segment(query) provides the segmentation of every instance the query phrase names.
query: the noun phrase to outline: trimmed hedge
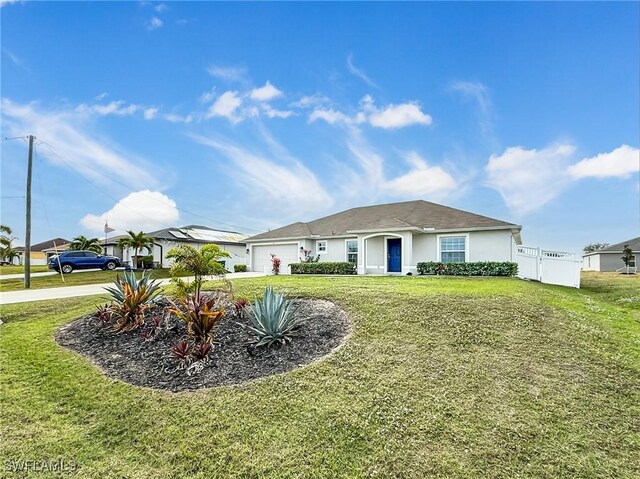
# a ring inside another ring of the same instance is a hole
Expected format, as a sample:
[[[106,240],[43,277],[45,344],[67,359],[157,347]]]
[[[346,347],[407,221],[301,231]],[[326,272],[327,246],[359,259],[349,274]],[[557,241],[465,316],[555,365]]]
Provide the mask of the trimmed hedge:
[[[234,272],[246,272],[247,270],[247,265],[245,264],[235,264],[234,267]]]
[[[478,262],[456,263],[424,262],[417,263],[417,272],[421,275],[427,274],[436,275],[469,276],[513,276],[517,274],[518,266],[516,262]]]
[[[357,269],[355,264],[350,262],[313,262],[309,263],[294,263],[290,264],[291,270],[291,274],[325,274],[348,275],[353,275],[357,274]]]

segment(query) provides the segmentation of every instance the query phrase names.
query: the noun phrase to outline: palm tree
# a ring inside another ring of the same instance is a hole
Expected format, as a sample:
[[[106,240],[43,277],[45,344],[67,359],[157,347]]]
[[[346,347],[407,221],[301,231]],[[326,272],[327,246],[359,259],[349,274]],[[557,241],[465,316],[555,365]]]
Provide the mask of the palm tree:
[[[12,262],[15,257],[19,256],[18,252],[13,248],[12,244],[16,237],[12,235],[12,230],[9,226],[0,224],[0,233],[4,233],[0,235],[0,259],[5,260]]]
[[[220,262],[221,258],[229,258],[230,254],[215,244],[207,244],[202,246],[199,250],[189,245],[181,245],[168,251],[165,258],[174,260],[171,273],[174,278],[186,273],[194,275],[195,295],[199,297],[204,275],[224,275],[226,271]]]
[[[154,239],[141,231],[138,234],[130,230],[127,232],[130,236],[122,238],[118,241],[118,247],[123,248],[133,248],[135,253],[134,258],[134,269],[137,269],[137,259],[139,250],[143,248],[147,249],[148,252],[151,253],[153,245],[155,244]]]
[[[100,241],[98,238],[92,238],[90,239],[82,235],[75,237],[69,246],[69,250],[79,250],[92,251],[96,253],[101,253],[102,249]]]

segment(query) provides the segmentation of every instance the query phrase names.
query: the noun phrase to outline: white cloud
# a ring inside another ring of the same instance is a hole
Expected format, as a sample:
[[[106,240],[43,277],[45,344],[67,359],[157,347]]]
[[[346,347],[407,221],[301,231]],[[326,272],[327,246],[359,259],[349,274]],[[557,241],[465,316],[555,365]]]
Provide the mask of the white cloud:
[[[175,201],[160,192],[147,190],[132,193],[118,201],[111,209],[99,215],[88,214],[80,220],[80,224],[93,233],[100,233],[104,231],[104,225],[107,221],[110,226],[123,232],[127,230],[142,231],[148,232],[176,224],[179,219],[179,213]]]
[[[238,95],[238,91],[227,91],[217,98],[215,102],[211,106],[206,116],[207,118],[216,117],[224,117],[233,123],[237,123],[241,120],[236,113],[242,103],[242,99]]]
[[[346,115],[340,112],[336,111],[332,109],[316,109],[309,115],[309,123],[314,122],[317,120],[323,120],[330,124],[335,124],[340,122],[345,123],[350,123],[351,119]]]
[[[123,150],[113,141],[88,132],[86,124],[88,119],[86,112],[79,112],[71,110],[57,111],[42,111],[34,103],[22,105],[5,98],[2,101],[2,123],[8,134],[15,136],[21,136],[28,132],[34,134],[38,139],[51,145],[55,152],[50,151],[46,145],[38,146],[38,152],[56,165],[77,169],[83,174],[104,182],[105,178],[97,172],[103,172],[121,179],[128,184],[141,185],[158,185],[150,171],[156,171],[161,174],[158,170],[145,167],[149,163],[144,158]]]
[[[154,10],[159,13],[161,13],[167,10],[168,8],[168,6],[164,3],[160,3],[154,6]]]
[[[363,70],[356,67],[353,63],[353,56],[354,55],[350,54],[347,59],[347,67],[349,72],[355,76],[361,79],[371,87],[378,87],[366,74]]]
[[[216,87],[214,86],[208,91],[202,93],[199,99],[200,102],[205,104],[210,102],[215,98],[216,94],[215,95]]]
[[[317,108],[309,115],[309,122],[313,122],[317,120],[323,120],[331,124],[341,123],[354,125],[353,124],[367,123],[374,127],[388,129],[397,129],[415,124],[432,125],[432,119],[430,115],[424,113],[417,102],[409,102],[395,105],[391,104],[381,109],[377,108],[371,96],[367,95],[360,102],[360,110],[352,117],[333,109]]]
[[[316,176],[299,161],[287,154],[277,155],[279,159],[284,156],[286,164],[281,163],[261,153],[254,153],[245,148],[226,141],[197,136],[193,136],[194,140],[204,145],[211,147],[223,156],[233,162],[233,168],[229,168],[229,175],[233,176],[241,186],[252,194],[248,197],[259,201],[262,208],[279,208],[294,212],[298,215],[311,211],[328,208],[333,204],[333,199],[322,186]],[[269,148],[282,151],[282,147],[271,143]]]
[[[294,112],[289,110],[279,110],[274,108],[267,104],[262,104],[262,109],[265,115],[270,118],[287,118],[295,114]]]
[[[147,25],[147,29],[149,30],[153,30],[162,27],[164,23],[163,22],[160,18],[153,16],[149,21]]]
[[[405,127],[413,124],[432,125],[432,117],[422,112],[419,105],[415,103],[404,103],[396,105],[390,105],[380,111],[377,111],[369,116],[369,122],[372,126],[387,129],[393,129]]]
[[[264,102],[269,101],[275,98],[279,97],[283,95],[282,91],[273,86],[268,80],[263,87],[253,89],[250,94],[250,97],[254,100]]]
[[[190,114],[185,116],[174,113],[167,113],[162,116],[163,119],[172,123],[191,123],[193,120],[193,116]]]
[[[575,146],[568,144],[561,144],[550,146],[541,150],[532,149],[528,150],[520,146],[507,148],[503,154],[490,156],[486,169],[489,185],[500,193],[510,210],[517,215],[525,215],[538,210],[558,196],[568,186],[570,179],[564,173],[575,151]]]
[[[0,0],[0,8],[1,8],[7,5],[17,3],[20,1],[22,4],[21,0]]]
[[[213,65],[207,68],[207,72],[212,76],[219,79],[227,81],[240,82],[244,81],[247,73],[246,68],[234,66],[221,66]]]
[[[454,191],[459,186],[457,181],[453,177],[440,166],[431,166],[416,153],[412,152],[406,158],[407,162],[412,165],[412,169],[407,173],[386,182],[384,186],[385,190],[395,196],[414,198],[443,198],[448,194]]]
[[[126,105],[124,101],[121,100],[117,101],[113,101],[107,104],[91,104],[93,105],[82,104],[76,107],[76,111],[83,113],[92,112],[102,116],[113,115],[122,116],[131,115],[137,112],[141,108],[137,105],[133,104]]]
[[[318,105],[329,103],[329,98],[325,96],[318,93],[312,95],[304,96],[299,100],[290,104],[291,107],[296,108],[307,108],[312,107]]]
[[[159,108],[150,107],[145,109],[143,113],[144,119],[149,120],[154,119],[159,111]]]
[[[591,177],[599,178],[614,177],[627,177],[640,171],[640,150],[627,145],[623,145],[618,148],[608,153],[602,153],[590,158],[586,158],[575,164],[570,166],[567,171],[572,177],[577,179]]]
[[[101,94],[95,96],[94,99],[96,101],[100,101],[107,97],[108,95],[108,93],[106,92],[99,93]]]

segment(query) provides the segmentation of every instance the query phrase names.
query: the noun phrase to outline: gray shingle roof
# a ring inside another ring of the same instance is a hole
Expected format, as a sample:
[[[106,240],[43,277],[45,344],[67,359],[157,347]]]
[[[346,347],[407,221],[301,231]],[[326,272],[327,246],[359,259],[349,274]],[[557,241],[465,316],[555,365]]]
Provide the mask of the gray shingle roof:
[[[299,222],[250,237],[247,241],[315,236],[324,237],[349,234],[350,231],[408,228],[432,228],[436,230],[475,228],[508,228],[521,229],[518,225],[433,203],[421,200],[353,208],[306,223]]]
[[[629,245],[629,246],[634,252],[640,251],[640,237],[637,237],[615,244],[594,252],[594,253],[607,252],[619,252],[621,253],[625,245]]]

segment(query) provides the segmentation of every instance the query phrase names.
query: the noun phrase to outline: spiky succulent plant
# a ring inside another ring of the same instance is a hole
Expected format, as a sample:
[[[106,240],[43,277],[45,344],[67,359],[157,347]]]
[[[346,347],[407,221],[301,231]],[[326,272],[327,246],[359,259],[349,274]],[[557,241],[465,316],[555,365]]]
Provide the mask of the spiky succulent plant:
[[[284,343],[291,340],[301,323],[294,317],[292,306],[288,299],[282,294],[274,291],[271,287],[267,287],[262,298],[258,298],[251,306],[250,325],[246,327],[256,334],[256,346],[269,346],[275,343]]]

